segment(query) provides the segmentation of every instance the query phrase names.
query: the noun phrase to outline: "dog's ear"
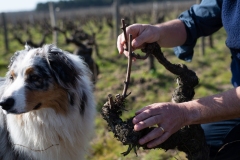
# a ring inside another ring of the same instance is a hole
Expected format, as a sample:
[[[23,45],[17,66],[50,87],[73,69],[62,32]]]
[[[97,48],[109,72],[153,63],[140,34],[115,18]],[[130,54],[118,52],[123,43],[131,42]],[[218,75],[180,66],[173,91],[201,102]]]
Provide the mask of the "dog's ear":
[[[28,50],[32,49],[32,47],[26,43],[25,46],[25,50],[30,51]]]
[[[77,82],[77,79],[80,75],[80,71],[77,71],[74,63],[67,55],[67,53],[66,53],[60,49],[55,47],[56,46],[50,46],[48,50],[48,52],[47,59],[53,74],[59,84],[68,88],[69,87],[75,87]]]
[[[12,67],[10,66],[12,66],[14,61],[15,61],[16,57],[19,56],[20,52],[21,51],[18,51],[14,53],[14,54],[10,59],[9,66],[8,64],[8,69]]]
[[[8,66],[9,69],[11,67],[13,63],[19,55],[25,53],[33,48],[30,48],[32,47],[27,44],[25,44],[25,50],[18,51],[17,50],[11,58],[10,57],[10,62]]]

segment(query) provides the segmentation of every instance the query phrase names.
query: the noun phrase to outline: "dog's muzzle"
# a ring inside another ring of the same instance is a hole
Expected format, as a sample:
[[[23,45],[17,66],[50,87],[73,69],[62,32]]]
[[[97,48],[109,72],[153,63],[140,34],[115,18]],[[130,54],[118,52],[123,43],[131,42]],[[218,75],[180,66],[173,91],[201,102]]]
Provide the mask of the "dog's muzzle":
[[[10,110],[11,110],[14,105],[15,101],[13,98],[5,98],[7,99],[2,99],[0,102],[0,106],[2,106],[2,109],[8,112]]]

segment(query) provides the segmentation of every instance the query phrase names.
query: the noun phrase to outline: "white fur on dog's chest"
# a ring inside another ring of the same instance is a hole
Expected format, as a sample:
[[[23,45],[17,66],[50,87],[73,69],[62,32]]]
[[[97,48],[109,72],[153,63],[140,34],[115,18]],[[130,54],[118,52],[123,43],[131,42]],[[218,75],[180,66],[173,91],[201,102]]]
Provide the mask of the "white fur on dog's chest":
[[[19,115],[15,115],[11,114],[7,115],[7,123],[9,127],[10,135],[13,144],[16,151],[20,152],[28,153],[26,154],[35,159],[63,160],[70,159],[84,159],[84,153],[80,153],[82,149],[86,148],[82,144],[86,145],[85,140],[81,138],[83,134],[88,134],[79,129],[83,127],[74,117],[78,116],[79,113],[73,112],[66,119],[66,116],[57,115],[52,109],[46,109],[43,111],[36,111]]]

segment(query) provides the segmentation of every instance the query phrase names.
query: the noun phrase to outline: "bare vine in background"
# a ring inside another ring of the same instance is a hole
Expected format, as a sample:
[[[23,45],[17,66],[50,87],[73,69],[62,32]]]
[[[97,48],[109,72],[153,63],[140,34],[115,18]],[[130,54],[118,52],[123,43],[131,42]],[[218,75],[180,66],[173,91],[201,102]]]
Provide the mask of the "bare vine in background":
[[[141,147],[144,149],[149,149],[145,144],[141,145],[138,143],[139,139],[147,134],[155,128],[153,127],[146,128],[140,131],[134,131],[132,120],[135,117],[131,117],[125,121],[121,120],[121,116],[126,106],[125,102],[130,93],[127,94],[128,87],[130,78],[132,57],[134,57],[137,59],[145,59],[151,54],[169,71],[177,76],[177,81],[178,87],[174,91],[172,97],[173,101],[177,103],[184,102],[192,100],[195,93],[193,88],[199,83],[198,78],[193,71],[188,69],[186,65],[180,64],[173,64],[168,61],[164,56],[159,45],[156,42],[148,44],[146,46],[142,51],[147,54],[145,56],[141,56],[132,52],[131,44],[132,38],[130,34],[128,42],[126,41],[127,50],[129,53],[127,73],[126,79],[124,82],[124,86],[123,93],[115,96],[111,94],[108,95],[108,101],[103,105],[101,114],[108,124],[109,131],[113,132],[115,138],[119,141],[124,145],[129,145],[128,150],[122,153],[125,156],[129,154],[132,148],[137,155],[137,149]],[[173,149],[177,149],[186,153],[188,159],[193,160],[197,160],[208,159],[209,150],[205,140],[204,133],[200,125],[189,125],[185,126],[171,136],[163,143],[153,148],[160,148],[166,150]],[[122,22],[122,27],[126,40],[126,26],[123,19]]]
[[[89,46],[95,45],[96,48],[97,46],[97,44],[95,38],[95,34],[94,34],[91,36],[89,35],[80,28],[76,27],[75,24],[69,22],[65,29],[62,29],[58,27],[54,27],[53,30],[57,31],[63,34],[65,38],[66,44],[70,44],[71,43],[75,45],[76,47],[74,54],[78,55],[78,56],[82,57],[87,64],[92,73],[92,79],[95,85],[96,81],[97,83],[98,76],[100,72],[99,67],[93,58],[92,54],[93,50],[93,48]],[[68,31],[71,31],[71,36],[68,36]],[[86,41],[86,43],[83,43],[83,41]]]

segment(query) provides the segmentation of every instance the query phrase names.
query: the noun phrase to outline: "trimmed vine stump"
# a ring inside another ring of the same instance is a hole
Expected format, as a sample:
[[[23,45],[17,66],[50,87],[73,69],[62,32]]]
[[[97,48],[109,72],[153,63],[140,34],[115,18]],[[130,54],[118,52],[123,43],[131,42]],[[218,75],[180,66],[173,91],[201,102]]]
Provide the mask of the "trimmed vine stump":
[[[117,94],[116,96],[108,95],[108,101],[103,105],[101,114],[108,124],[109,131],[113,132],[115,138],[119,141],[124,145],[129,145],[128,150],[122,153],[125,156],[129,154],[132,148],[137,155],[137,149],[141,147],[144,149],[150,149],[145,145],[141,145],[138,143],[139,139],[154,129],[153,127],[146,128],[140,131],[134,131],[134,126],[132,122],[133,116],[125,121],[124,122],[121,118],[122,113],[125,111],[125,101],[128,95],[125,94],[126,90],[124,89],[123,95]],[[204,135],[204,133],[200,125],[189,125],[183,127],[178,131],[171,136],[163,143],[155,147],[154,149],[158,149],[157,148],[166,150],[173,149],[177,149],[186,153],[188,160],[208,160],[209,151]],[[154,56],[166,69],[177,76],[176,80],[178,85],[174,92],[172,96],[172,100],[177,103],[185,102],[192,100],[195,93],[193,88],[198,85],[198,78],[193,71],[188,69],[186,65],[180,64],[173,64],[168,61],[164,56],[159,45],[155,42],[156,43],[147,44],[145,49],[141,50],[146,53],[145,59],[150,54]],[[130,44],[128,45],[130,60],[127,62],[131,64],[131,55],[138,59],[141,59],[141,56],[134,54],[131,50]],[[128,80],[130,76],[126,76],[128,77],[125,82],[127,87]],[[131,75],[128,72],[127,75]],[[131,43],[131,37],[130,40]]]

